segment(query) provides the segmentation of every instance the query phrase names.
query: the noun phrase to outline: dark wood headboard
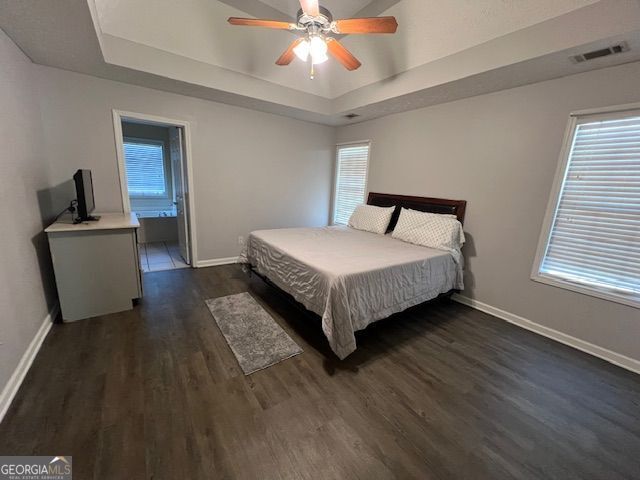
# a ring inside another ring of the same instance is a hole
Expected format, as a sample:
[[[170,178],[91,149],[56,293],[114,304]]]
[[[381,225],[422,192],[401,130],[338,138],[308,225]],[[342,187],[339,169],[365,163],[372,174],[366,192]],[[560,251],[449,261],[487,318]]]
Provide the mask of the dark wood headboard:
[[[369,192],[367,204],[383,207],[397,206],[391,219],[388,230],[393,230],[397,222],[402,207],[415,210],[434,213],[456,215],[460,223],[464,224],[466,205],[466,200],[454,200],[424,197],[410,196]]]

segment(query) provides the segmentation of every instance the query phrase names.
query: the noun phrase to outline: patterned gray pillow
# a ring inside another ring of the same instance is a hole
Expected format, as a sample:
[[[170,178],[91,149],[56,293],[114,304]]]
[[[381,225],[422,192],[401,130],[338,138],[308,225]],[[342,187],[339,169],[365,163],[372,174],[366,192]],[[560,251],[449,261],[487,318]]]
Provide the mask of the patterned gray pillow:
[[[460,252],[460,248],[464,244],[465,240],[462,226],[454,215],[436,214],[402,208],[400,214],[398,221],[392,233],[393,237],[407,242],[432,248],[450,251],[455,254]]]
[[[393,213],[396,207],[380,207],[362,204],[364,205],[358,205],[349,219],[348,226],[355,229],[367,231],[374,233],[383,234],[386,232]]]

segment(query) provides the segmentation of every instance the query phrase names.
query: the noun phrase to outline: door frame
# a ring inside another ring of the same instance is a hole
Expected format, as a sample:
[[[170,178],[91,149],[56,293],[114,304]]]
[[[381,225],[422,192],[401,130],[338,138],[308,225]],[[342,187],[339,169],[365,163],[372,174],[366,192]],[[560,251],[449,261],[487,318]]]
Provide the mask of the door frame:
[[[126,171],[124,155],[124,147],[122,127],[122,121],[133,121],[139,123],[169,127],[173,126],[182,128],[184,133],[184,154],[182,158],[182,166],[187,175],[187,202],[186,202],[188,225],[187,231],[189,239],[189,244],[191,267],[195,268],[198,262],[196,232],[195,197],[195,191],[193,183],[193,173],[191,141],[191,126],[189,121],[135,112],[112,109],[116,152],[123,209],[123,213],[130,213],[131,209],[126,178]]]

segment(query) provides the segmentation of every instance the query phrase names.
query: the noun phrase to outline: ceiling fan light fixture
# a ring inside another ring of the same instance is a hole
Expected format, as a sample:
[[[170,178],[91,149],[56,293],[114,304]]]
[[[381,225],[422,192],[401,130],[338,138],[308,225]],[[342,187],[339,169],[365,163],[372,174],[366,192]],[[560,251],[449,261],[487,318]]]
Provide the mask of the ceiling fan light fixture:
[[[326,42],[322,37],[318,36],[314,36],[310,38],[309,52],[313,64],[319,64],[324,62],[328,60],[327,52],[328,48]]]
[[[295,54],[298,58],[304,62],[308,61],[308,57],[310,52],[310,45],[309,41],[305,39],[296,46],[293,50]]]
[[[293,50],[296,56],[302,61],[307,62],[310,56],[312,64],[320,64],[328,60],[327,50],[327,46],[324,38],[318,35],[314,35],[309,38],[311,39],[306,39],[299,43]]]
[[[312,56],[312,63],[315,65],[323,63],[327,61],[328,59],[328,55],[325,53],[314,56]]]

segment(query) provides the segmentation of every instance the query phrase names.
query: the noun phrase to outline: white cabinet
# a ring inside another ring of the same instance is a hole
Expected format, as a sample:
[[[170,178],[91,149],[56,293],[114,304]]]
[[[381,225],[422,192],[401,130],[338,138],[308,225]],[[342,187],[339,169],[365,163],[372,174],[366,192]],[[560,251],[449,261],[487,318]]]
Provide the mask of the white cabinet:
[[[134,214],[108,213],[102,214],[99,221],[76,224],[61,221],[53,224],[44,231],[47,233],[52,257],[63,320],[68,322],[131,309],[133,300],[142,297],[142,283],[138,253],[137,236],[138,221]]]

